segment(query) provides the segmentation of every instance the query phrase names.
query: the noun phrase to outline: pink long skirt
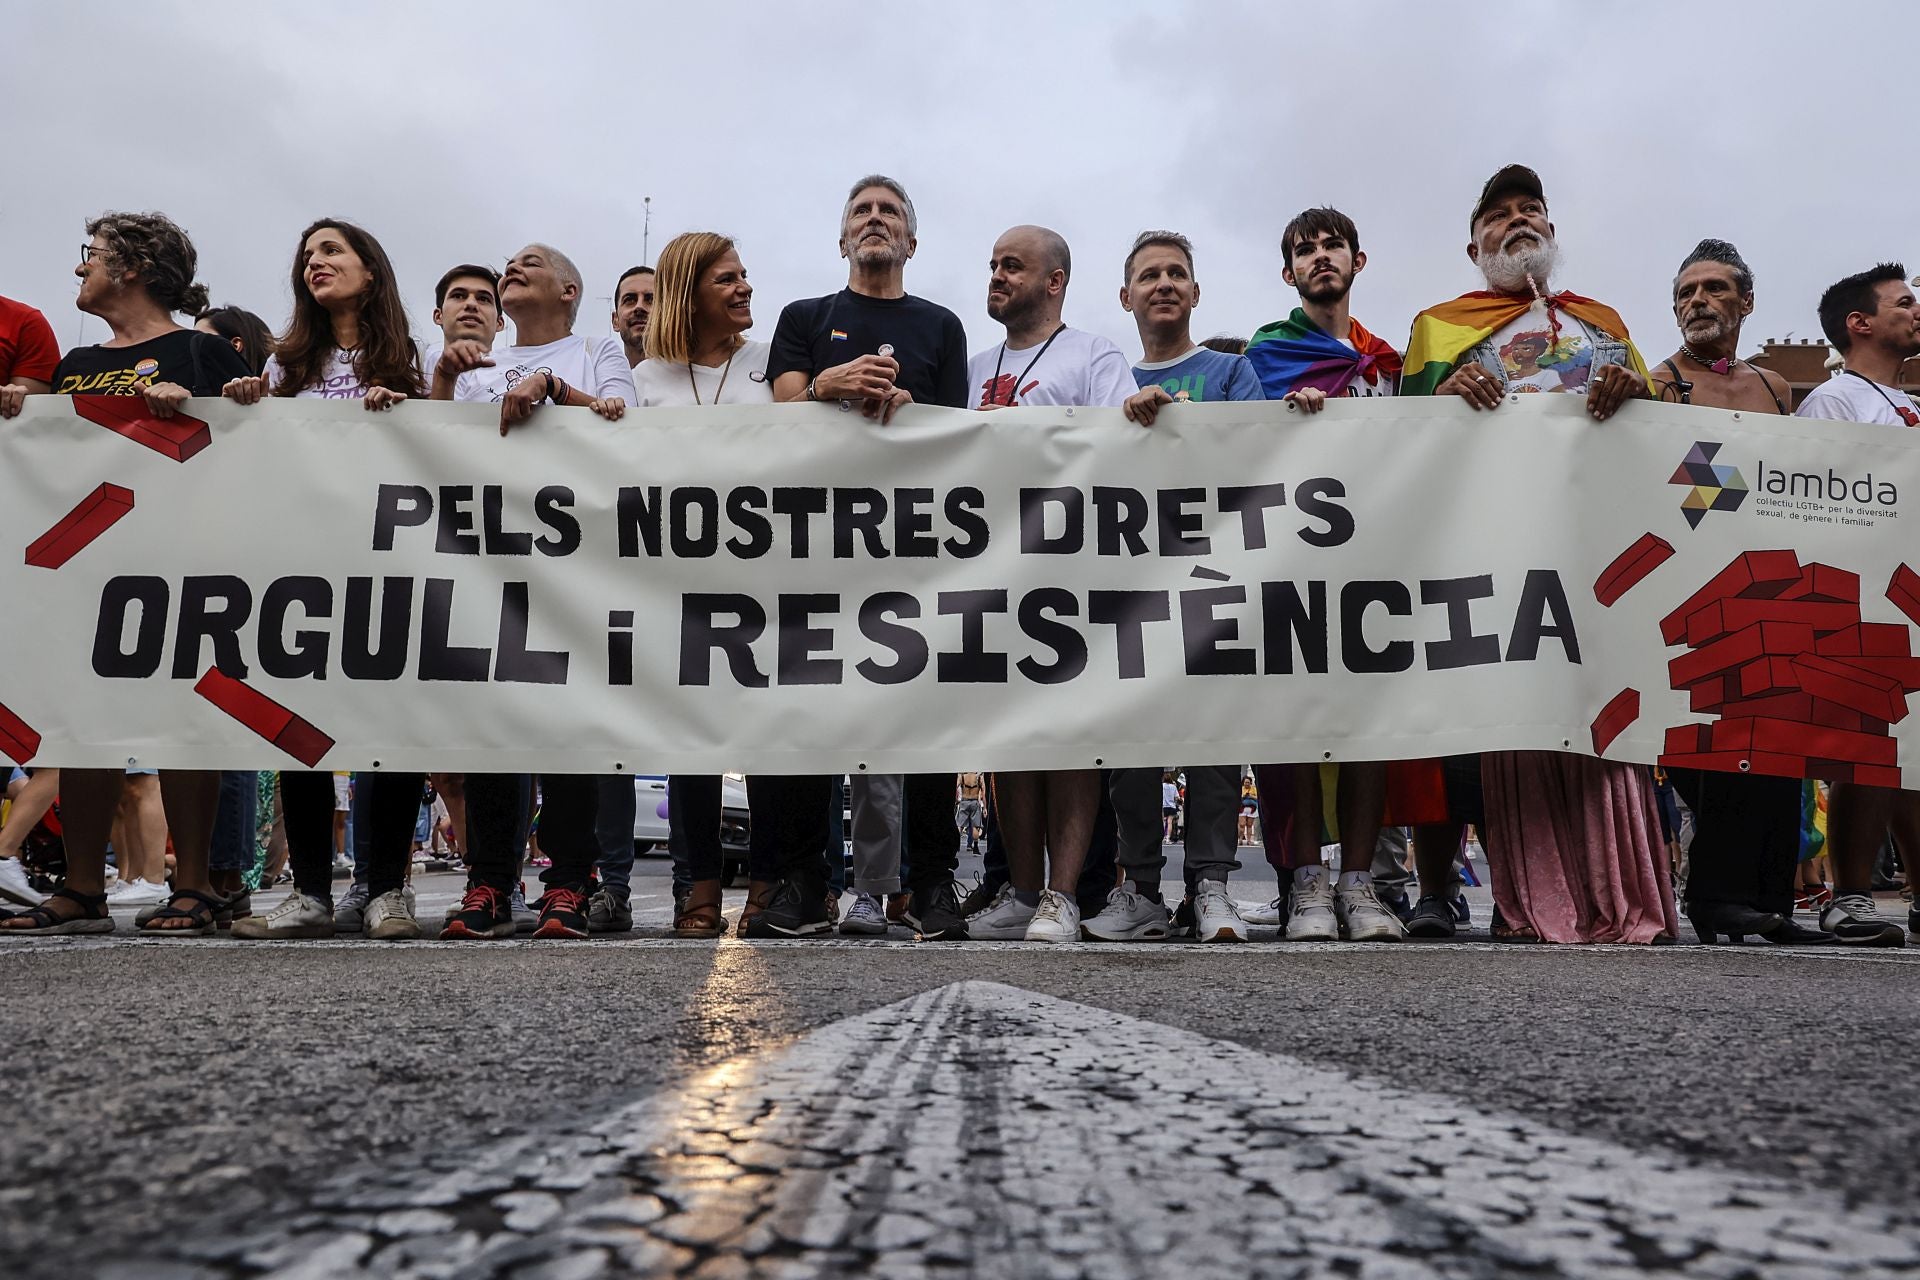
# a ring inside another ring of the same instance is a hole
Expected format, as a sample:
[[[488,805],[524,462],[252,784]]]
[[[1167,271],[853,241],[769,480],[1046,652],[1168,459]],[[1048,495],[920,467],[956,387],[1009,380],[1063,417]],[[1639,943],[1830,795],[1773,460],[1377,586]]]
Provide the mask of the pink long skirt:
[[[1494,752],[1481,757],[1489,854],[1494,900],[1509,927],[1533,929],[1543,940],[1559,943],[1621,942],[1641,944],[1678,937],[1678,921],[1667,855],[1647,769],[1571,753],[1539,752]]]

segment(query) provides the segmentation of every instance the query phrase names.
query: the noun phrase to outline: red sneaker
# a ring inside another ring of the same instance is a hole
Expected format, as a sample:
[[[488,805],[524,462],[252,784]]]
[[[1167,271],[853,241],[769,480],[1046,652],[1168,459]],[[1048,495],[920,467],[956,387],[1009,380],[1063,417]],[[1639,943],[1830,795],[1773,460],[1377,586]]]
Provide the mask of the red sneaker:
[[[466,939],[497,939],[513,936],[514,930],[509,894],[486,884],[468,887],[457,911],[447,919],[439,936],[443,940]]]
[[[541,939],[562,939],[585,938],[589,936],[587,913],[587,893],[577,887],[552,887],[540,899],[540,920],[532,936]]]

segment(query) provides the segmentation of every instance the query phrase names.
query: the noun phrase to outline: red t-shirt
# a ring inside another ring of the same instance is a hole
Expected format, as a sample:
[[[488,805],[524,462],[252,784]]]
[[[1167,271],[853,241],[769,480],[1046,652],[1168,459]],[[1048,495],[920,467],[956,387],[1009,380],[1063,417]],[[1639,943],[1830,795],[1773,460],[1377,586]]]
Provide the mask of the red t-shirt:
[[[44,316],[36,309],[0,295],[0,385],[25,377],[49,383],[60,357],[54,333]]]

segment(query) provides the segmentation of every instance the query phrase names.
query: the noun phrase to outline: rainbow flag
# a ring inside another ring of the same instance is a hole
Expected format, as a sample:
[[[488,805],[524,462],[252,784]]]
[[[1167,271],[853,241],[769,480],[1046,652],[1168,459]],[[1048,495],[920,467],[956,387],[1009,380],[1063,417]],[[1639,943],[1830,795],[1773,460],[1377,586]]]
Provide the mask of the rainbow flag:
[[[1356,378],[1363,378],[1372,387],[1382,376],[1398,380],[1402,367],[1400,355],[1392,346],[1372,335],[1356,321],[1351,321],[1352,348],[1325,333],[1306,316],[1303,309],[1295,308],[1287,319],[1262,327],[1251,337],[1245,354],[1259,376],[1267,399],[1279,399],[1301,387],[1314,387],[1331,396],[1343,395]]]
[[[1470,349],[1525,313],[1535,300],[1531,296],[1475,291],[1423,311],[1415,318],[1406,354],[1406,370],[1400,390],[1401,395],[1432,395]],[[1548,311],[1559,310],[1627,344],[1634,369],[1645,377],[1648,371],[1620,316],[1611,308],[1583,296],[1564,292],[1547,297]]]

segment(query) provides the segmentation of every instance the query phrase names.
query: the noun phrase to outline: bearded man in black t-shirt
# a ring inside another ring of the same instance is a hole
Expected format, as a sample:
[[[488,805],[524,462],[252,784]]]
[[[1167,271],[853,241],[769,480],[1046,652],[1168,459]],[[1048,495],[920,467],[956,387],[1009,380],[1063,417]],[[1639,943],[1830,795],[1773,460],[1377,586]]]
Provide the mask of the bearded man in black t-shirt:
[[[793,302],[784,308],[774,333],[768,367],[776,400],[835,403],[886,424],[902,406],[913,403],[968,407],[965,327],[952,311],[904,292],[904,268],[917,246],[917,216],[904,188],[892,178],[871,174],[852,185],[843,213],[839,249],[849,265],[848,286],[832,295]],[[779,881],[759,888],[765,904],[747,924],[747,936],[800,937],[822,935],[831,927],[824,863],[831,782],[827,777],[757,775],[748,781],[755,794],[753,839],[762,855],[755,862],[778,868]],[[904,801],[904,847],[911,874],[908,920],[925,940],[965,938],[965,922],[954,877],[959,837],[952,820],[953,773],[861,777],[855,801],[856,843],[870,816],[900,826]],[[855,880],[859,898],[847,924],[863,922],[859,932],[884,932],[885,917],[870,922],[873,895],[899,887],[896,865],[892,882]]]

